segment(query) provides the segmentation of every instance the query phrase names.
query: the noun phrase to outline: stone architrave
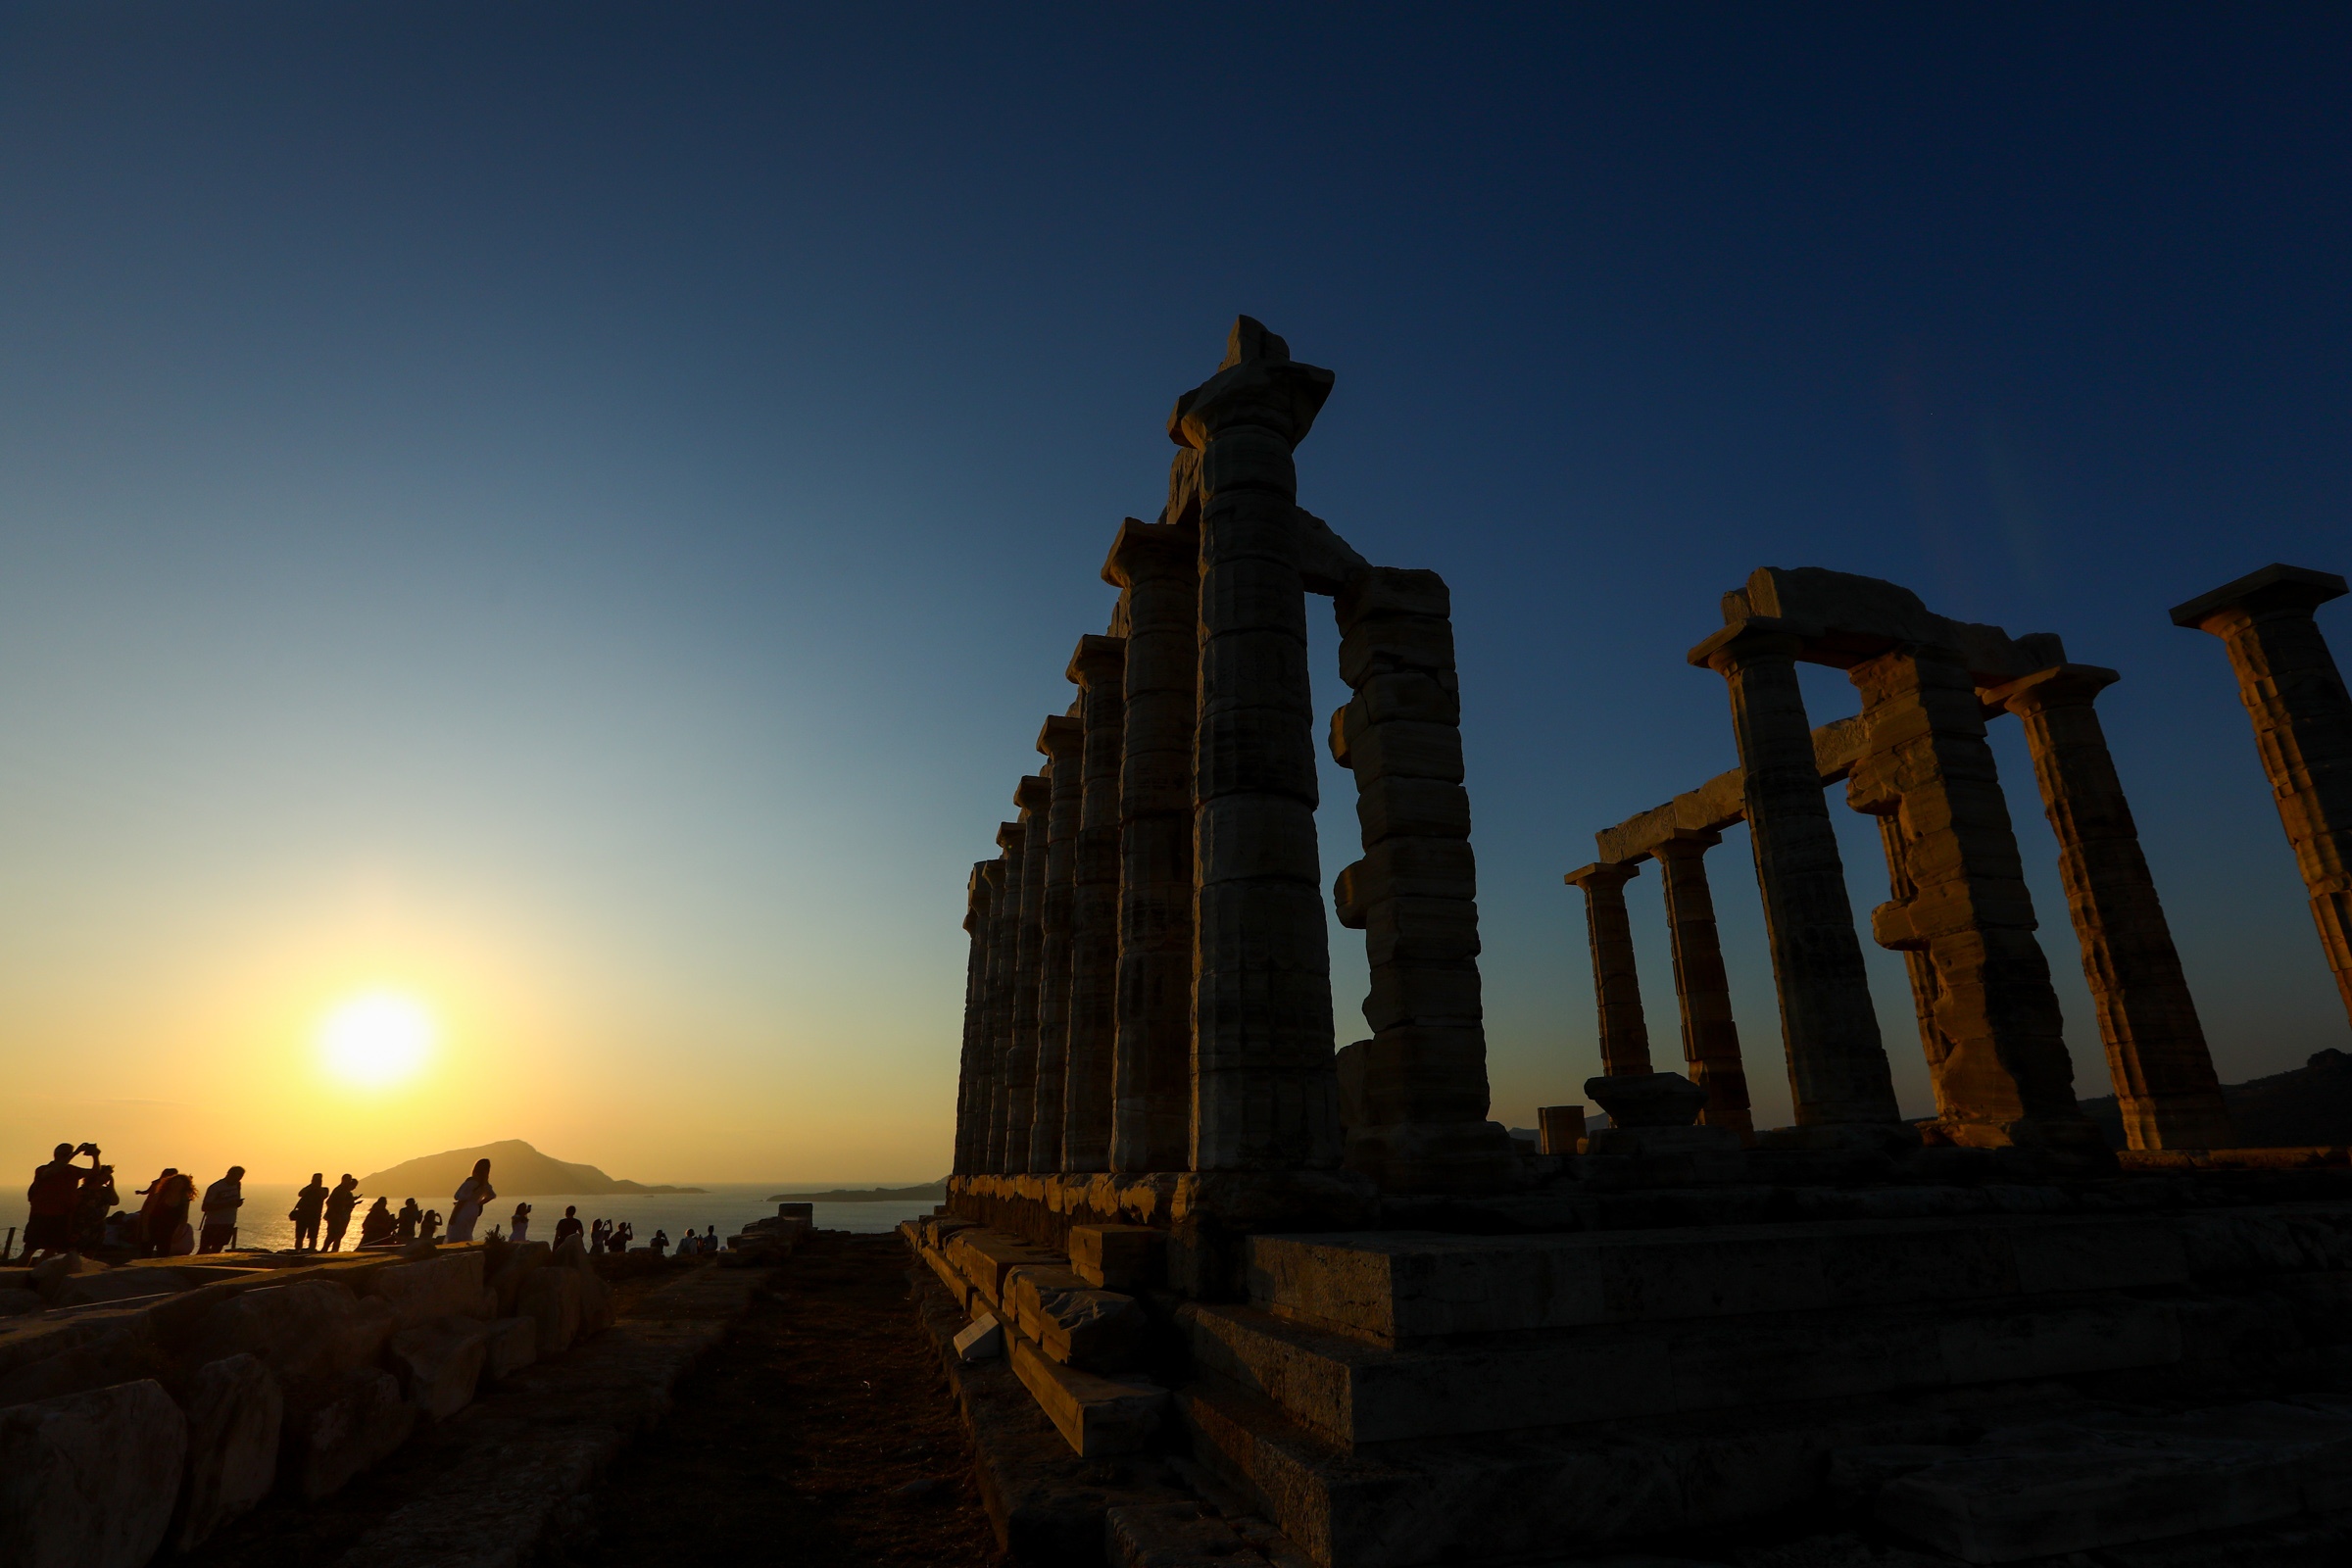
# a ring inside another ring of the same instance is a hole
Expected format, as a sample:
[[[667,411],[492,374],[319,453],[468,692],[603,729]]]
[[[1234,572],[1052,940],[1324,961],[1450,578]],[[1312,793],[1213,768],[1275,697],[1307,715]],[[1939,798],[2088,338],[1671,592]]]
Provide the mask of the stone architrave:
[[[1027,1169],[1037,1173],[1062,1170],[1061,1144],[1070,986],[1070,931],[1078,833],[1084,791],[1083,725],[1076,716],[1057,715],[1047,719],[1037,741],[1038,750],[1050,758],[1051,802],[1047,815],[1048,843],[1040,920],[1039,1000]]]
[[[975,862],[967,882],[967,910],[962,924],[970,939],[960,1052],[954,1164],[956,1174],[970,1174],[974,1168],[972,1098],[976,1081],[976,1038],[984,1026],[988,922],[988,890],[985,873],[988,862]]]
[[[974,1096],[976,1171],[991,1173],[1003,1171],[1003,1066],[1010,1036],[1011,972],[1013,957],[1012,912],[1017,901],[1025,830],[1017,823],[1000,823],[997,840],[1002,853],[988,867],[990,897],[985,1023],[977,1046],[981,1053]]]
[[[1585,892],[1604,1077],[1640,1076],[1653,1072],[1628,911],[1623,891],[1625,884],[1639,874],[1638,862],[1596,862],[1566,873],[1563,881]]]
[[[1119,882],[1111,1169],[1129,1173],[1184,1170],[1190,1164],[1192,1136],[1193,791],[1199,662],[1199,537],[1193,529],[1127,518],[1109,552],[1102,576],[1124,591],[1127,620],[1118,808]]]
[[[1168,426],[1173,440],[1200,452],[1200,684],[1195,764],[1194,1170],[1312,1170],[1336,1167],[1341,1156],[1326,927],[1313,814],[1317,797],[1301,562],[1304,526],[1296,504],[1295,447],[1307,433],[1334,381],[1330,371],[1293,361],[1283,340],[1247,317],[1237,321],[1219,373],[1179,400]]]
[[[1684,1053],[1690,1078],[1708,1094],[1700,1124],[1731,1129],[1746,1141],[1752,1134],[1750,1100],[1704,861],[1705,852],[1721,843],[1720,834],[1711,831],[1674,834],[1652,847],[1659,866],[1670,932]]]
[[[1028,1170],[1029,1129],[1034,1107],[1036,1036],[1041,964],[1043,895],[1048,850],[1051,781],[1041,776],[1025,776],[1014,795],[1024,835],[1018,895],[1014,898],[1010,932],[1013,956],[1009,973],[1009,1035],[1001,1065],[1002,1173],[1019,1174]]]
[[[1355,696],[1334,715],[1330,743],[1335,760],[1354,773],[1363,857],[1341,872],[1335,888],[1342,925],[1365,931],[1370,990],[1362,1008],[1374,1038],[1348,1047],[1341,1060],[1348,1164],[1394,1192],[1471,1192],[1506,1184],[1515,1159],[1505,1129],[1490,1120],[1474,867],[1459,732],[1459,705],[1447,588],[1436,572],[1365,566],[1348,575],[1335,596],[1343,674]]]
[[[1903,1131],[1869,989],[1840,858],[1824,795],[1794,663],[1803,644],[1794,629],[1768,617],[1744,617],[1693,648],[1690,662],[1715,669],[1726,677],[1740,759],[1744,808],[1766,919],[1797,1130],[1795,1140],[1890,1142]]]
[[[1862,696],[1870,745],[1849,775],[1847,800],[1857,810],[1899,819],[1909,893],[1878,907],[1871,918],[1874,937],[1885,948],[1925,952],[1935,970],[1934,1034],[1929,1058],[1942,1138],[1968,1147],[2035,1146],[2100,1151],[2105,1144],[2075,1100],[2072,1064],[2013,830],[1971,674],[1958,656],[1940,648],[1912,645],[1860,661],[1847,673]]]
[[[1120,806],[1126,640],[1118,637],[1087,636],[1078,643],[1067,672],[1081,690],[1083,790],[1073,874],[1070,976],[1060,1169],[1072,1172],[1109,1171],[1113,1113],[1119,947]]]
[[[2259,752],[2310,900],[2321,942],[2348,1014],[2352,1016],[2352,698],[2313,615],[2317,607],[2348,593],[2343,576],[2275,564],[2178,607],[2171,613],[2176,624],[2210,632],[2224,642],[2254,728]]]
[[[2128,1141],[2132,1149],[2231,1148],[2234,1136],[2205,1036],[2093,703],[2098,693],[2119,678],[2114,670],[2065,663],[2032,674],[1990,692],[2023,725],[2047,816],[2060,848],[2060,870]]]

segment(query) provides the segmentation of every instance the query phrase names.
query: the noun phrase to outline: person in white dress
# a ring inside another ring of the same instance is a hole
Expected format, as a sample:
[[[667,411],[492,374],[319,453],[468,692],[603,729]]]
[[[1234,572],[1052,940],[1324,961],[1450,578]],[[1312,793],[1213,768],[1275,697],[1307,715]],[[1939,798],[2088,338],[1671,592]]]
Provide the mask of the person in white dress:
[[[496,1194],[490,1183],[491,1160],[483,1158],[476,1161],[471,1176],[460,1185],[453,1197],[453,1208],[447,1223],[446,1240],[451,1243],[471,1243],[476,1223],[488,1202],[495,1200]]]

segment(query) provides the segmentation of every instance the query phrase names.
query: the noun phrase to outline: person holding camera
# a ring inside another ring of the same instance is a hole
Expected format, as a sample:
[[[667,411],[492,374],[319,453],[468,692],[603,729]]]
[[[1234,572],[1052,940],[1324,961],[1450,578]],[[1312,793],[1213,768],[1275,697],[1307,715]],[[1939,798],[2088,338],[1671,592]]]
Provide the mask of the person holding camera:
[[[60,1253],[74,1250],[74,1233],[84,1179],[97,1175],[100,1152],[96,1146],[86,1142],[76,1146],[62,1143],[54,1147],[52,1161],[37,1167],[27,1192],[28,1214],[24,1232],[24,1260],[44,1251]],[[89,1154],[92,1164],[87,1170],[73,1163],[77,1154]]]

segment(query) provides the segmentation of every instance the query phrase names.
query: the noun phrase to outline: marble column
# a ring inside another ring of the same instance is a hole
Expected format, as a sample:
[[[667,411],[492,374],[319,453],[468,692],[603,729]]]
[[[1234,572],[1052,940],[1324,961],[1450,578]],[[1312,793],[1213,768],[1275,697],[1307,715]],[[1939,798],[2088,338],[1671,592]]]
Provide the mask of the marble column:
[[[1084,792],[1083,725],[1076,716],[1056,715],[1047,719],[1037,741],[1038,750],[1050,758],[1051,802],[1048,812],[1048,849],[1041,912],[1040,988],[1028,1169],[1037,1173],[1062,1170],[1061,1146],[1071,973],[1071,927],[1079,825]]]
[[[2102,1151],[2105,1144],[2077,1102],[2058,1003],[2048,969],[1976,688],[1960,656],[1937,647],[1917,646],[1888,651],[1849,668],[1869,739],[1848,779],[1847,800],[1858,810],[1898,820],[1910,892],[1877,907],[1872,916],[1873,938],[1888,950],[1924,952],[1936,971],[1935,1048],[1929,1062],[1939,1114],[1935,1129],[1944,1140],[1970,1147],[2024,1145]]]
[[[1011,971],[1010,1040],[1004,1060],[1004,1172],[1020,1174],[1030,1170],[1031,1134],[1036,1089],[1036,1053],[1043,960],[1043,906],[1049,857],[1051,781],[1043,776],[1024,776],[1014,798],[1025,834],[1020,888],[1013,927],[1015,956]]]
[[[1916,1028],[1922,1045],[1923,1059],[1933,1062],[1939,1058],[1944,1048],[1936,1021],[1939,991],[1935,966],[1924,950],[1911,948],[1900,951],[1913,1003]],[[1875,816],[1887,868],[1891,901],[1899,904],[1908,903],[1918,890],[1909,870],[1909,842],[1897,813]]]
[[[1689,1077],[1708,1094],[1699,1124],[1727,1128],[1746,1140],[1753,1134],[1750,1102],[1704,860],[1706,852],[1722,842],[1718,832],[1679,833],[1653,846],[1652,855],[1659,867],[1670,933],[1684,1054]]]
[[[960,1176],[974,1171],[972,1102],[978,1081],[979,1051],[976,1043],[984,1031],[987,1012],[985,998],[989,909],[989,891],[985,874],[989,862],[975,862],[967,882],[967,911],[961,925],[970,938],[960,1047],[953,1170]]]
[[[1237,323],[1220,372],[1179,401],[1169,426],[1179,443],[1200,452],[1200,684],[1195,768],[1194,1170],[1207,1171],[1325,1169],[1340,1163],[1340,1144],[1327,937],[1314,821],[1317,793],[1294,447],[1305,436],[1333,382],[1331,372],[1294,361],[1282,339],[1246,318]]]
[[[1119,946],[1120,807],[1126,639],[1090,635],[1080,639],[1067,672],[1081,690],[1083,790],[1073,870],[1070,977],[1060,1169],[1072,1172],[1109,1171],[1113,1113]]]
[[[1435,572],[1365,566],[1344,581],[1334,601],[1342,635],[1340,669],[1355,696],[1333,716],[1330,745],[1336,760],[1353,772],[1363,857],[1341,872],[1334,888],[1342,925],[1365,932],[1370,987],[1361,1010],[1374,1035],[1343,1051],[1339,1065],[1347,1141],[1345,1163],[1394,1192],[1486,1192],[1509,1183],[1516,1165],[1506,1131],[1491,1120],[1481,988],[1475,868],[1463,770],[1448,590]]]
[[[1111,1168],[1122,1173],[1179,1171],[1190,1166],[1192,1116],[1193,811],[1192,773],[1198,707],[1198,534],[1190,529],[1128,518],[1108,554],[1102,576],[1125,591],[1128,632],[1123,682],[1123,728],[1118,800],[1119,884]]]
[[[1595,862],[1565,874],[1564,881],[1583,890],[1587,903],[1589,941],[1592,963],[1603,1077],[1616,1077],[1653,1073],[1629,917],[1623,889],[1640,871],[1637,862]]]
[[[2312,613],[2318,606],[2347,594],[2346,580],[2334,574],[2274,564],[2174,609],[2173,621],[2223,639],[2253,725],[2263,763],[2307,890],[2321,942],[2348,1014],[2352,1016],[2352,698]]]
[[[989,974],[989,1050],[984,1071],[984,1125],[982,1172],[1001,1173],[1006,1169],[1006,1065],[1011,1050],[1014,975],[1017,959],[1018,906],[1023,876],[1027,829],[1020,822],[1000,823],[997,841],[1003,853],[996,866],[992,892]]]
[[[1690,662],[1715,669],[1727,679],[1743,779],[1743,802],[1766,921],[1799,1142],[1893,1142],[1905,1135],[1871,998],[1842,865],[1823,790],[1794,663],[1803,644],[1791,630],[1762,616],[1728,625],[1692,650]]]
[[[2127,801],[2093,705],[2097,694],[2120,677],[2113,670],[2066,663],[2031,674],[1990,693],[2022,722],[2048,821],[2059,844],[2061,876],[2128,1140],[2132,1149],[2228,1148],[2235,1141],[2212,1058]]]

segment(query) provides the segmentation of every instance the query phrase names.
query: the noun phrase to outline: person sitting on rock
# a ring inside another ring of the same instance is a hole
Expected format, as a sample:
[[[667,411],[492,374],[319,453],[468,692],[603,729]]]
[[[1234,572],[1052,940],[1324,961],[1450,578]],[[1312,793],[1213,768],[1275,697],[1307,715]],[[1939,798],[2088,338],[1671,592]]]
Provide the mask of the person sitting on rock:
[[[701,1246],[701,1254],[707,1256],[716,1256],[721,1250],[715,1231],[714,1225],[708,1225]]]
[[[518,1202],[512,1219],[509,1240],[518,1246],[526,1244],[532,1206],[526,1202]]]
[[[453,1208],[449,1217],[448,1239],[454,1243],[471,1243],[476,1223],[486,1204],[497,1197],[490,1183],[491,1160],[485,1157],[476,1160],[470,1176],[461,1183],[453,1197]]]
[[[583,1228],[576,1216],[576,1205],[567,1205],[563,1216],[557,1223],[554,1234],[555,1247],[561,1248],[566,1240],[581,1236]]]
[[[237,1214],[243,1203],[241,1182],[246,1168],[232,1165],[223,1177],[207,1189],[202,1201],[203,1223],[199,1251],[207,1254],[220,1252],[233,1240],[237,1226]]]
[[[328,1190],[323,1183],[322,1172],[314,1172],[309,1184],[298,1191],[294,1209],[288,1215],[295,1225],[294,1250],[318,1250],[318,1233]]]
[[[379,1195],[363,1219],[359,1249],[385,1247],[393,1244],[397,1222],[388,1205],[388,1198]]]
[[[359,1198],[356,1177],[349,1173],[344,1173],[334,1190],[326,1198],[324,1206],[326,1237],[324,1250],[340,1251],[342,1240]]]
[[[414,1197],[409,1197],[397,1216],[396,1240],[399,1245],[408,1245],[416,1239],[423,1211],[418,1206]]]
[[[417,1240],[429,1244],[438,1244],[442,1239],[439,1233],[443,1218],[437,1210],[426,1209],[423,1213],[418,1225]]]

